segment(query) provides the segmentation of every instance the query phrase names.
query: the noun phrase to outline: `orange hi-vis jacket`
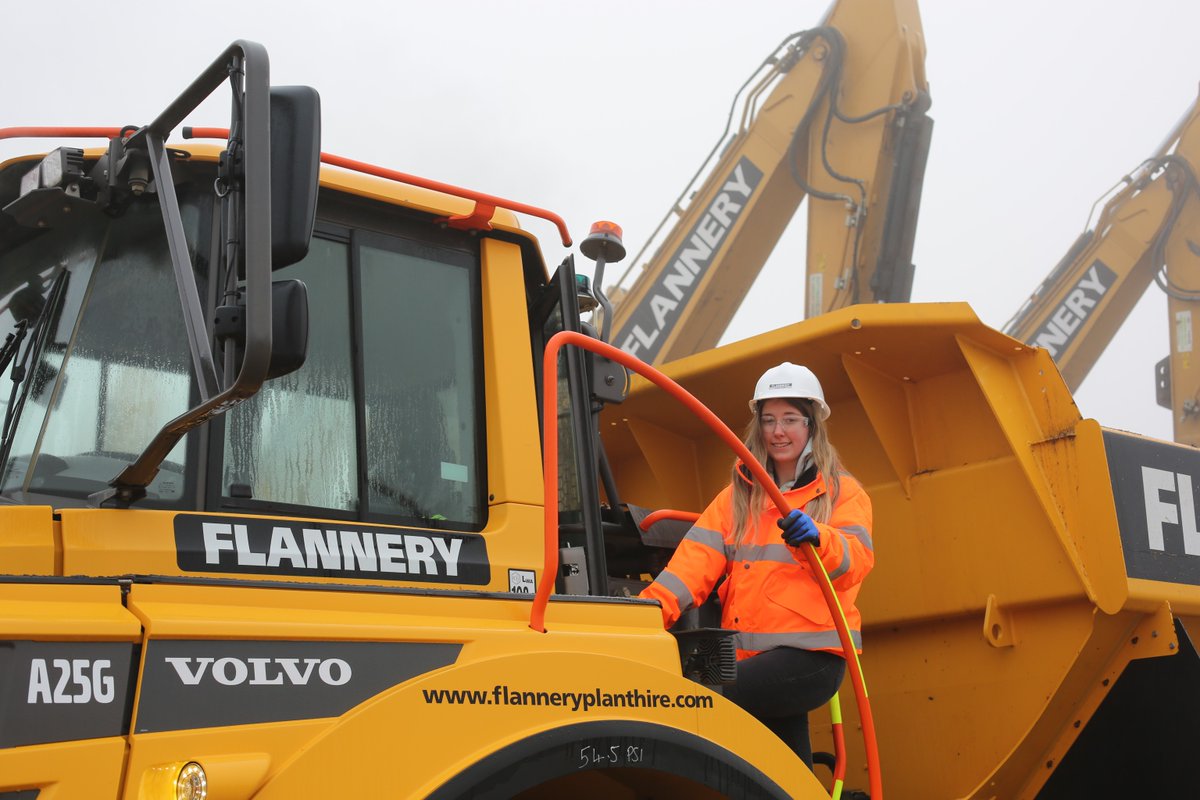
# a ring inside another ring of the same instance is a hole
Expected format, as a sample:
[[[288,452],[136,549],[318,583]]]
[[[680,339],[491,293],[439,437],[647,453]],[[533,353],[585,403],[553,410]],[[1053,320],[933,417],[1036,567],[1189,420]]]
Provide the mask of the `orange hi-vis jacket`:
[[[665,625],[670,628],[685,610],[703,603],[722,574],[726,577],[719,590],[723,627],[738,630],[735,641],[739,660],[779,646],[843,653],[830,610],[803,552],[784,543],[777,522],[780,515],[772,502],[760,512],[743,544],[738,545],[732,526],[732,487],[728,486],[712,501],[679,545],[664,571],[640,595],[660,601]],[[818,553],[840,599],[856,650],[861,651],[861,614],[854,603],[862,581],[873,566],[872,511],[867,493],[852,476],[842,473],[838,498],[827,523],[816,523],[820,533]],[[822,475],[811,482],[783,493],[790,507],[803,509],[807,503],[829,490]]]

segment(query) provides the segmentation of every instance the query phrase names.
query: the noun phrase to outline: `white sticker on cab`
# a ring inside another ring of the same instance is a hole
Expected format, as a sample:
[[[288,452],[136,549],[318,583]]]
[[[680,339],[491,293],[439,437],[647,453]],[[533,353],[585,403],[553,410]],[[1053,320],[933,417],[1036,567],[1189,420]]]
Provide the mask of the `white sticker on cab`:
[[[509,569],[509,580],[510,586],[509,590],[511,593],[526,594],[534,594],[536,591],[535,572],[531,570],[525,570]]]
[[[441,462],[441,479],[465,483],[469,482],[468,473],[468,466],[446,462]]]

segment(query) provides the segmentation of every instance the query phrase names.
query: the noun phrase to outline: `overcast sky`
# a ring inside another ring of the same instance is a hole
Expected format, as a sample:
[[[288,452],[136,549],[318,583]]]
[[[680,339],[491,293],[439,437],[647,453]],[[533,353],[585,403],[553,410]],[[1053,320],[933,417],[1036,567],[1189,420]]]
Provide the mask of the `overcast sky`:
[[[827,2],[606,1],[602,3],[560,2],[270,2],[187,7],[131,6],[119,11],[92,3],[2,1],[5,75],[0,84],[0,125],[120,125],[147,123],[235,38],[261,41],[270,52],[273,83],[310,83],[322,93],[324,150],[551,208],[565,218],[578,241],[595,218],[619,221],[631,253],[644,241],[714,144],[736,89],[785,35],[818,24]],[[1200,67],[1195,38],[1200,26],[1200,3],[1195,0],[924,0],[921,4],[935,128],[917,235],[914,301],[968,301],[986,323],[1001,328],[1081,232],[1094,200],[1152,153],[1196,96]],[[1154,403],[1153,364],[1168,353],[1166,301],[1153,286],[1075,397],[1083,414],[1108,425],[1170,439],[1171,414]],[[725,338],[737,339],[794,321],[802,314],[803,230],[785,236]],[[531,221],[551,265],[564,255],[550,228]],[[226,124],[224,101],[192,119],[195,124]],[[37,148],[26,140],[0,143],[0,158]]]

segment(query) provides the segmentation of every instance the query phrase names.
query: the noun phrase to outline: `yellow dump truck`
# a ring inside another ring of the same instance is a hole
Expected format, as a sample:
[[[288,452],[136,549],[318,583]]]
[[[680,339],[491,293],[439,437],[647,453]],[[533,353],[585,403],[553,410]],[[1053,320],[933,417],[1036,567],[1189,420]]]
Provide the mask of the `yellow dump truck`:
[[[731,655],[716,631],[663,631],[658,607],[630,595],[671,556],[668,538],[640,530],[631,507],[699,510],[725,480],[732,456],[707,429],[642,379],[576,349],[565,351],[556,375],[545,374],[540,354],[556,331],[582,329],[571,256],[552,272],[513,212],[558,217],[519,203],[326,155],[318,174],[319,98],[304,87],[271,88],[265,50],[237,41],[150,125],[110,130],[2,129],[0,136],[36,136],[54,145],[0,167],[0,798],[553,797],[824,798],[829,774],[811,772],[763,726],[720,695]],[[883,788],[893,797],[1098,796],[1094,787],[1195,787],[1168,719],[1188,717],[1195,655],[1183,632],[1196,602],[1195,451],[1104,430],[1079,415],[1048,354],[982,326],[965,305],[855,307],[672,363],[666,373],[731,424],[740,427],[752,378],[784,357],[810,364],[826,385],[835,442],[874,500],[878,565],[862,592],[866,678],[876,722]],[[234,112],[219,145],[169,143],[187,112],[228,79]],[[559,420],[561,463],[544,490],[540,412]],[[847,708],[850,789],[869,786],[854,710]],[[97,149],[58,147],[57,136],[98,135]],[[536,588],[555,586],[537,625]],[[817,749],[830,749],[826,725],[815,719]],[[546,526],[542,513],[553,495],[561,511]]]

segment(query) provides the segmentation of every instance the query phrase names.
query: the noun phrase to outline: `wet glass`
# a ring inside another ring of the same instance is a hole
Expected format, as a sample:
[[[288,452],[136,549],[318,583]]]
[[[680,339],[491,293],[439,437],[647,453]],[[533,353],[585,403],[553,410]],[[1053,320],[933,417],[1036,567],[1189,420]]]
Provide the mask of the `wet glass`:
[[[446,521],[479,528],[485,519],[484,478],[481,473],[482,412],[478,405],[479,378],[475,357],[478,328],[473,308],[475,291],[472,270],[478,268],[473,258],[460,252],[408,242],[395,242],[395,248],[365,245],[360,249],[368,491],[370,512],[421,520]]]
[[[116,219],[93,213],[67,227],[54,229],[4,253],[0,260],[0,279],[8,289],[0,322],[0,335],[15,325],[16,318],[29,313],[18,300],[22,291],[27,302],[40,294],[42,304],[52,301],[54,280],[65,282],[54,307],[45,308],[43,348],[29,354],[26,384],[11,394],[14,363],[1,383],[6,412],[22,393],[26,393],[0,486],[5,493],[21,491],[82,498],[101,490],[137,456],[163,425],[190,407],[191,361],[186,333],[180,321],[179,298],[158,204],[151,201],[135,203]],[[181,441],[168,456],[147,492],[150,499],[173,500],[182,497],[186,441]],[[201,218],[207,211],[183,197],[181,211],[194,265],[199,265],[194,246]]]
[[[262,501],[353,511],[358,508],[357,449],[356,443],[349,276],[350,247],[345,243],[314,237],[304,260],[274,273],[274,280],[299,279],[306,284],[310,301],[308,351],[304,365],[298,371],[266,382],[258,394],[226,413],[224,461],[221,487],[225,497],[247,497]]]

